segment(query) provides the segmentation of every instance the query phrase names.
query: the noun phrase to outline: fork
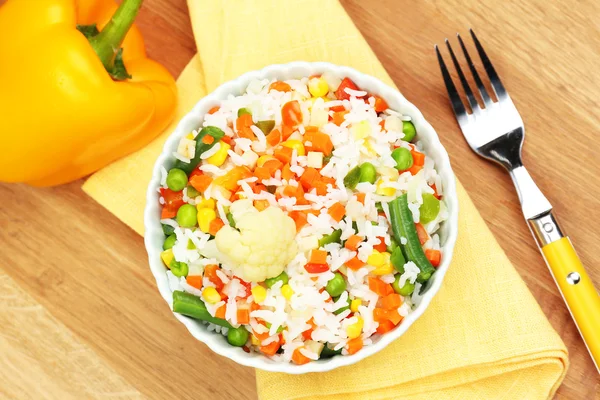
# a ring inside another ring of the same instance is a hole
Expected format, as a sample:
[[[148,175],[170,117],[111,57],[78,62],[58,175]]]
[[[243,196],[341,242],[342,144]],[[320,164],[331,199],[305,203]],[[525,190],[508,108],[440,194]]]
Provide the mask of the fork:
[[[596,367],[600,373],[600,297],[577,255],[569,238],[563,233],[552,212],[552,206],[535,183],[522,162],[521,151],[524,139],[524,125],[520,115],[500,80],[491,62],[473,31],[470,29],[470,33],[496,98],[492,99],[477,70],[459,33],[457,37],[465,59],[481,98],[476,98],[464,74],[448,40],[445,40],[448,50],[466,97],[468,107],[463,103],[437,45],[435,49],[442,74],[454,113],[464,136],[471,149],[480,156],[500,164],[508,171],[516,188],[524,216],[592,358]]]

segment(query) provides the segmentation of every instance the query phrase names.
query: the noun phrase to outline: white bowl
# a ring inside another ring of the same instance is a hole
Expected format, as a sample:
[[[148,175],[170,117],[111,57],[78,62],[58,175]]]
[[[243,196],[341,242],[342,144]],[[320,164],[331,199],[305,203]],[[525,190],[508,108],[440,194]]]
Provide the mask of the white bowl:
[[[295,374],[327,371],[343,366],[353,364],[384,349],[388,344],[402,336],[423,313],[440,287],[450,264],[457,235],[458,213],[458,204],[455,183],[455,177],[450,164],[448,155],[432,126],[426,121],[420,111],[401,94],[396,90],[375,78],[348,67],[322,62],[293,62],[288,64],[268,66],[261,70],[246,73],[234,80],[223,84],[210,94],[199,101],[195,106],[180,122],[175,131],[167,140],[162,151],[155,164],[151,181],[148,188],[144,218],[145,228],[145,244],[149,257],[150,268],[156,280],[159,291],[168,304],[172,306],[172,292],[169,286],[165,268],[160,258],[164,236],[160,222],[159,195],[158,190],[161,175],[160,167],[164,165],[168,169],[173,163],[173,153],[182,137],[201,126],[203,116],[214,106],[231,94],[240,95],[253,79],[276,78],[280,80],[298,78],[326,72],[331,72],[340,77],[349,77],[362,89],[374,94],[378,94],[386,100],[391,108],[411,117],[417,132],[417,137],[423,144],[426,154],[434,159],[436,169],[442,179],[445,201],[448,207],[449,217],[442,225],[439,232],[443,256],[442,263],[428,283],[421,301],[399,326],[376,340],[353,355],[339,356],[302,365],[295,365],[291,363],[277,363],[258,353],[245,353],[241,348],[230,346],[224,336],[207,330],[205,325],[191,318],[174,313],[176,318],[183,323],[194,337],[209,346],[213,351],[234,361],[239,364],[268,371]]]

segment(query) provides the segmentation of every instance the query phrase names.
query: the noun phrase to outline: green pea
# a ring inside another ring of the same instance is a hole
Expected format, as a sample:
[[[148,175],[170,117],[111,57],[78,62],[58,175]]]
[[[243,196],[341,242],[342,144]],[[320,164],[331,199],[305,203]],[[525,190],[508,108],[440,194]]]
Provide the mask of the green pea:
[[[415,286],[415,285],[411,283],[407,280],[404,285],[405,286],[399,287],[400,274],[396,274],[395,280],[392,284],[392,286],[395,292],[403,296],[409,296],[414,292]]]
[[[266,135],[268,135],[273,129],[275,125],[275,121],[273,120],[262,120],[264,121],[259,121],[254,124]]]
[[[319,241],[319,246],[322,247],[328,244],[333,243],[341,243],[341,238],[342,230],[338,229],[334,231],[331,234],[323,236]]]
[[[360,165],[360,177],[359,181],[362,182],[368,182],[372,184],[374,184],[377,178],[377,173],[376,169],[374,165],[368,162],[366,162]]]
[[[393,254],[394,250],[399,246],[395,239],[392,237],[390,237],[390,245],[388,245],[386,250],[391,254]]]
[[[169,236],[173,234],[175,229],[173,226],[166,224],[162,224],[163,233],[168,237]]]
[[[336,297],[341,295],[346,289],[346,282],[342,274],[338,272],[336,272],[333,278],[328,282],[326,286],[326,290],[332,297]]]
[[[233,346],[237,347],[241,347],[245,345],[247,341],[249,336],[249,332],[242,326],[238,328],[232,328],[228,330],[227,337],[228,343]]]
[[[440,211],[440,202],[433,194],[425,193],[422,195],[423,199],[423,204],[419,207],[420,215],[420,222],[424,224],[428,223],[432,221],[436,218]]]
[[[188,178],[185,172],[178,168],[172,168],[168,173],[166,181],[168,188],[176,192],[183,190],[186,186],[188,182]]]
[[[339,315],[340,314],[346,310],[350,309],[350,307],[351,301],[349,297],[347,300],[347,305],[335,311],[334,312],[335,315]],[[339,296],[335,297],[333,297],[334,302],[336,302],[339,300]]]
[[[195,206],[188,204],[184,204],[179,208],[177,212],[176,219],[178,223],[181,227],[188,228],[194,227],[197,223],[197,210]]]
[[[403,132],[405,136],[402,140],[406,141],[407,142],[411,142],[414,138],[416,134],[416,130],[414,124],[410,121],[403,121]]]
[[[176,242],[177,239],[175,234],[170,234],[165,240],[163,244],[163,250],[167,250],[173,247]]]
[[[413,158],[411,153],[409,149],[402,147],[400,147],[393,150],[391,154],[392,158],[397,162],[395,168],[400,171],[408,170],[413,164]]]
[[[242,116],[243,115],[248,114],[252,115],[250,109],[246,108],[240,108],[237,114],[238,118]]]
[[[395,269],[397,271],[401,274],[404,273],[404,265],[406,264],[406,260],[401,247],[396,242],[396,246],[393,250],[390,257],[390,261]]]
[[[284,271],[279,275],[275,277],[266,279],[265,283],[268,288],[270,288],[278,282],[281,281],[283,285],[287,284],[289,280],[289,278],[286,272]]]
[[[351,189],[355,189],[357,184],[360,182],[360,178],[361,174],[360,168],[357,166],[348,172],[343,181],[345,187]]]
[[[236,226],[236,224],[232,214],[231,213],[227,213],[226,215],[227,221],[228,219],[229,225],[233,228],[237,227]]]
[[[178,262],[173,259],[170,264],[169,267],[174,276],[179,277],[183,277],[187,276],[189,271],[188,264],[183,262]]]
[[[200,195],[200,192],[190,185],[188,185],[187,188],[187,196],[190,198],[194,198]]]

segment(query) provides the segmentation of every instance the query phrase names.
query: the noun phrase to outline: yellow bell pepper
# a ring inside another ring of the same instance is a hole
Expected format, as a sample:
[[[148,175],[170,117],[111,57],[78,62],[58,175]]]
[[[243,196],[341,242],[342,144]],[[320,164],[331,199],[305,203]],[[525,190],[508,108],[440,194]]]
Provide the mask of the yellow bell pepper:
[[[124,0],[118,8],[113,0],[44,0],[28,1],[8,0],[0,9],[0,53],[8,58],[0,66],[0,182],[24,182],[37,186],[47,186],[65,183],[82,177],[147,144],[163,130],[174,116],[177,96],[174,79],[164,67],[146,57],[143,39],[138,29],[132,25],[143,0]]]

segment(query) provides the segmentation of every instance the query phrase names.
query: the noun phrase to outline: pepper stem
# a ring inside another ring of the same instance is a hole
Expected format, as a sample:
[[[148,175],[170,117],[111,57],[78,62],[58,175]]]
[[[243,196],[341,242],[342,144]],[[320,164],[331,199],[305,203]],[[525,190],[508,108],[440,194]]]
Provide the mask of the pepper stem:
[[[116,56],[126,35],[130,29],[141,7],[143,0],[123,0],[111,19],[98,35],[93,37],[89,40],[92,47],[98,55],[106,70],[110,72],[113,71]]]

